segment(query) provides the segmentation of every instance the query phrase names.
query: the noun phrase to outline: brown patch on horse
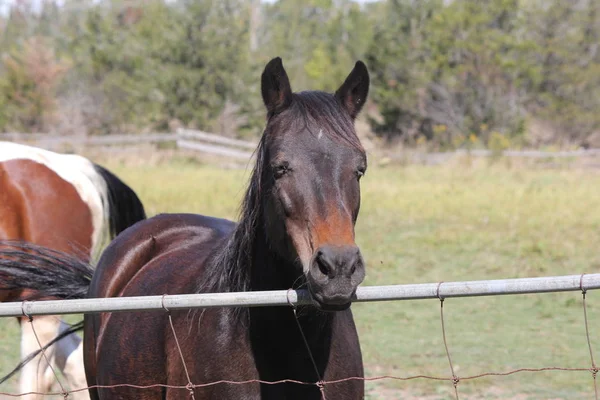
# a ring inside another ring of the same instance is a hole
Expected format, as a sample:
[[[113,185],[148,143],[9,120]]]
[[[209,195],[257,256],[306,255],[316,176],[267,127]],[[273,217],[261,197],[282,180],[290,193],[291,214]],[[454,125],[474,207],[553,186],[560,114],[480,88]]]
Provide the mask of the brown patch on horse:
[[[0,240],[20,240],[34,243],[52,249],[72,254],[77,253],[88,259],[92,244],[92,216],[88,206],[81,198],[74,187],[45,165],[25,158],[0,162]],[[12,291],[7,293],[0,292],[0,301],[20,301],[26,293],[19,291]]]
[[[323,245],[335,245],[340,246],[349,245],[354,246],[355,244],[353,221],[350,215],[344,215],[342,210],[335,207],[328,207],[328,210],[326,218],[319,220],[315,223],[313,223],[313,228],[311,229],[312,239],[312,245],[315,249],[320,247]]]

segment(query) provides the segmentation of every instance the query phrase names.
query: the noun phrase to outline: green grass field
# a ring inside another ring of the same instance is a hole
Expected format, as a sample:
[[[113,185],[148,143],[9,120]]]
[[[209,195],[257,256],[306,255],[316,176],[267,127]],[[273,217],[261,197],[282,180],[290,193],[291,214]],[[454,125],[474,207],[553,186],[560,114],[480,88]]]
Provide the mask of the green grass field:
[[[548,170],[520,169],[503,165],[476,167],[463,163],[439,167],[409,166],[378,167],[373,163],[363,181],[363,202],[357,228],[357,239],[367,262],[367,285],[374,285],[542,276],[599,272],[600,266],[600,174],[589,170]],[[444,304],[448,343],[458,375],[464,376],[515,369],[554,366],[588,368],[590,363],[585,336],[580,293],[566,293],[445,300]],[[450,376],[442,339],[439,314],[439,300],[358,304],[353,306],[359,329],[367,375],[421,375]],[[116,161],[104,163],[137,191],[151,215],[161,212],[193,212],[234,219],[248,176],[247,171],[203,165],[179,158],[168,162],[124,164]],[[460,399],[576,399],[593,398],[592,376],[587,372],[518,373],[508,377],[490,377],[459,383]],[[409,381],[386,381],[368,385],[368,399],[450,399],[453,395],[451,383],[418,379]],[[0,321],[0,373],[7,372],[17,359],[18,340],[16,323],[11,320]],[[588,310],[593,347],[600,359],[600,293],[588,293]],[[15,389],[14,383],[0,386],[0,390]]]

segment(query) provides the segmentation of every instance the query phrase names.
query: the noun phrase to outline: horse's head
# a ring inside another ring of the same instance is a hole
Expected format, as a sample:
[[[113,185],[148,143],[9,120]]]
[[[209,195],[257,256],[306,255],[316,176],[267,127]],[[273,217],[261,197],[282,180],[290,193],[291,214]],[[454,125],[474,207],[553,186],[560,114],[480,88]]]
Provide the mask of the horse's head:
[[[340,310],[348,307],[358,285],[363,281],[365,274],[364,262],[355,240],[354,227],[360,208],[360,179],[367,169],[366,155],[354,130],[354,120],[365,102],[369,86],[369,73],[362,62],[357,62],[353,70],[335,94],[312,91],[293,94],[280,58],[276,58],[268,63],[262,75],[262,96],[268,112],[268,121],[262,144],[263,209],[269,246],[283,257],[296,265],[294,279],[304,275],[311,295],[317,306],[325,310]]]

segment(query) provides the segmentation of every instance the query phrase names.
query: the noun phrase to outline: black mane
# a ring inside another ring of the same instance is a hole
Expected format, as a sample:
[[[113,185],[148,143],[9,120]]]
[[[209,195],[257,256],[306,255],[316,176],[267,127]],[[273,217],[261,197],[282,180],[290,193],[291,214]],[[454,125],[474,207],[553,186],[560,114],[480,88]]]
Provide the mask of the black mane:
[[[241,205],[239,223],[227,239],[227,243],[213,255],[211,265],[208,269],[204,281],[200,285],[199,292],[234,292],[251,290],[250,285],[250,268],[252,264],[253,248],[255,242],[256,232],[261,219],[261,197],[260,190],[262,186],[263,172],[266,160],[264,142],[267,135],[263,135],[255,152],[256,156],[256,163],[251,176],[250,182]]]

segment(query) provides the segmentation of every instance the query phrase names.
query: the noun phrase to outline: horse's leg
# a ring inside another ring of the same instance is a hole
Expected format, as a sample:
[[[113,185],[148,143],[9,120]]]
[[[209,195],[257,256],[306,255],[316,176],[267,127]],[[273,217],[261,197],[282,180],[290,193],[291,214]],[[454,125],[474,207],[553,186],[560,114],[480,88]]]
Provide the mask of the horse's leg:
[[[60,322],[57,318],[52,316],[46,317],[37,316],[32,323],[25,319],[21,319],[21,357],[24,358],[40,348],[36,335],[42,346],[50,341],[58,335]],[[44,393],[49,391],[55,379],[53,374],[49,375],[45,371],[50,367],[41,353],[39,355],[26,364],[21,371],[19,387],[21,393],[34,392],[40,392]],[[47,358],[52,360],[54,350],[53,346],[45,351]],[[34,395],[22,397],[27,400],[42,399],[44,396]]]
[[[60,340],[55,344],[54,361],[55,365],[63,374],[68,383],[71,390],[86,388],[87,386],[83,361],[83,341],[77,334],[73,333]],[[88,390],[74,392],[69,396],[75,400],[90,400]],[[68,329],[69,325],[62,321],[60,323],[60,334]]]
[[[83,344],[81,341],[77,348],[69,356],[66,363],[64,371],[63,371],[72,389],[78,389],[87,388],[87,384],[83,362]],[[71,395],[74,400],[90,400],[90,395],[87,389],[71,394]]]

